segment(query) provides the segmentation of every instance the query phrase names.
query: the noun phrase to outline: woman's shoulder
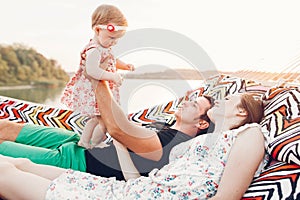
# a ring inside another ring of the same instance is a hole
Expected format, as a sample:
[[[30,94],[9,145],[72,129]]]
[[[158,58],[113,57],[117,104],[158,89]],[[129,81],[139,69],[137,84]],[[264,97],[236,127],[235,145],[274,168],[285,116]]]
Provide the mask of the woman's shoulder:
[[[238,128],[235,130],[241,131],[249,129],[260,129],[261,127],[261,125],[257,123],[248,123],[244,125],[239,127],[240,128]]]
[[[248,123],[238,128],[233,130],[233,132],[234,132],[236,136],[241,134],[249,132],[253,132],[262,133],[261,129],[261,125],[257,123]]]

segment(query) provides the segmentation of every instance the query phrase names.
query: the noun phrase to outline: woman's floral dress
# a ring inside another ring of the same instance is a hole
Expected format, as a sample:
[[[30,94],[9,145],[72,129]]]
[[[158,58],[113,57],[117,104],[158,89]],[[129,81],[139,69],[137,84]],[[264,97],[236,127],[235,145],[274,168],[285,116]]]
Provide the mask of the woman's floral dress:
[[[92,40],[89,42],[81,53],[80,67],[73,77],[70,80],[67,84],[64,90],[61,98],[61,102],[67,106],[70,109],[85,115],[89,115],[92,116],[100,114],[98,108],[96,101],[95,94],[91,82],[85,75],[86,52],[91,49],[96,48],[99,52],[99,54],[104,56],[108,55],[112,53],[110,48],[104,48],[99,45]],[[111,81],[109,81],[109,87],[113,94],[116,101],[120,103],[119,87],[118,87]],[[110,59],[108,67],[106,71],[112,72],[116,73],[117,69],[116,68],[116,63],[115,59]],[[99,65],[94,67],[100,67]],[[100,60],[99,63],[100,65]]]
[[[180,144],[174,147],[170,155],[170,163],[160,170],[154,169],[149,175],[149,177],[141,177],[137,179],[131,179],[127,181],[118,181],[113,178],[105,178],[99,177],[85,173],[69,170],[53,181],[48,190],[46,196],[46,200],[81,199],[91,199],[95,200],[102,199],[126,199],[130,200],[137,199],[163,199],[167,200],[172,199],[206,199],[213,196],[216,192],[231,148],[239,132],[249,127],[260,126],[257,124],[249,124],[237,129],[215,134],[201,135],[189,141]]]

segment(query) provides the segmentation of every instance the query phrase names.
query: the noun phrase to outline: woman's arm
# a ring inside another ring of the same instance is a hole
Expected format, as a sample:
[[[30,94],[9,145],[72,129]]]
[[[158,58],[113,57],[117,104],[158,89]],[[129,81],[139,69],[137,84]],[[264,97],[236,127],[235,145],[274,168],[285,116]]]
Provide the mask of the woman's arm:
[[[254,128],[249,128],[239,134],[230,152],[229,157],[216,194],[214,198],[210,198],[215,200],[219,199],[226,200],[240,200],[249,186],[259,165],[263,158],[264,154],[264,139],[263,135],[261,131],[258,127],[252,127]]]
[[[0,155],[0,168],[1,172],[0,181],[0,189],[1,187],[0,195],[6,199],[44,199],[47,190],[52,180],[56,178],[60,175],[66,171],[66,169],[64,169],[52,166],[36,164],[27,159],[19,158],[12,158]],[[24,180],[26,180],[26,184],[24,184]]]
[[[94,79],[93,83],[95,87],[95,92],[98,105],[103,121],[108,131],[113,138],[117,140],[125,146],[139,155],[149,159],[155,160],[159,160],[162,155],[162,146],[156,132],[148,129],[146,129],[129,121],[126,114],[122,110],[122,109],[116,102],[113,98],[108,87],[106,82],[102,81],[95,81]]]

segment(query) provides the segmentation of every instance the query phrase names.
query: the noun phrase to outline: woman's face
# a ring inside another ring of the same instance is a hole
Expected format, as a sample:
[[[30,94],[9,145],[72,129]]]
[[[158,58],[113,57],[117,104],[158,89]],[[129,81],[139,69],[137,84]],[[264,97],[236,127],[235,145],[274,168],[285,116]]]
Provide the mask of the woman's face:
[[[208,110],[207,114],[211,120],[211,121],[215,123],[216,119],[220,118],[221,119],[225,119],[230,117],[234,117],[239,113],[241,109],[240,110],[239,106],[241,102],[241,95],[228,95],[230,96],[226,96],[223,100],[216,100],[214,106],[210,109]]]

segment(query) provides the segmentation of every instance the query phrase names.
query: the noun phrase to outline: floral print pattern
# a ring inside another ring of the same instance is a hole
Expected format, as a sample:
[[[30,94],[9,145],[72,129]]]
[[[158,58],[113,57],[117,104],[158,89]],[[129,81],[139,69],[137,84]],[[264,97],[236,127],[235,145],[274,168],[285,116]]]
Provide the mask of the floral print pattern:
[[[82,114],[92,116],[100,114],[98,108],[91,82],[84,74],[85,70],[86,54],[87,51],[93,48],[97,48],[102,56],[103,55],[112,54],[111,49],[107,49],[102,47],[91,40],[81,53],[80,67],[73,77],[70,80],[67,84],[64,90],[61,98],[61,102],[66,105],[69,109],[73,110]],[[109,81],[109,87],[113,94],[116,101],[120,103],[119,87],[111,81]],[[108,66],[107,71],[116,73],[117,69],[116,68],[116,63],[115,59],[110,59]]]
[[[170,164],[164,166],[161,170],[155,169],[150,172],[149,177],[141,177],[137,179],[131,179],[126,182],[122,181],[118,181],[113,178],[105,178],[99,177],[86,173],[69,170],[51,183],[47,192],[46,200],[67,199],[126,199],[130,200],[137,199],[179,199],[183,200],[188,199],[206,199],[215,195],[231,148],[237,136],[240,132],[248,127],[259,126],[258,124],[248,124],[237,129],[218,133],[203,135],[197,137],[189,141],[179,144],[172,149],[170,156]]]

